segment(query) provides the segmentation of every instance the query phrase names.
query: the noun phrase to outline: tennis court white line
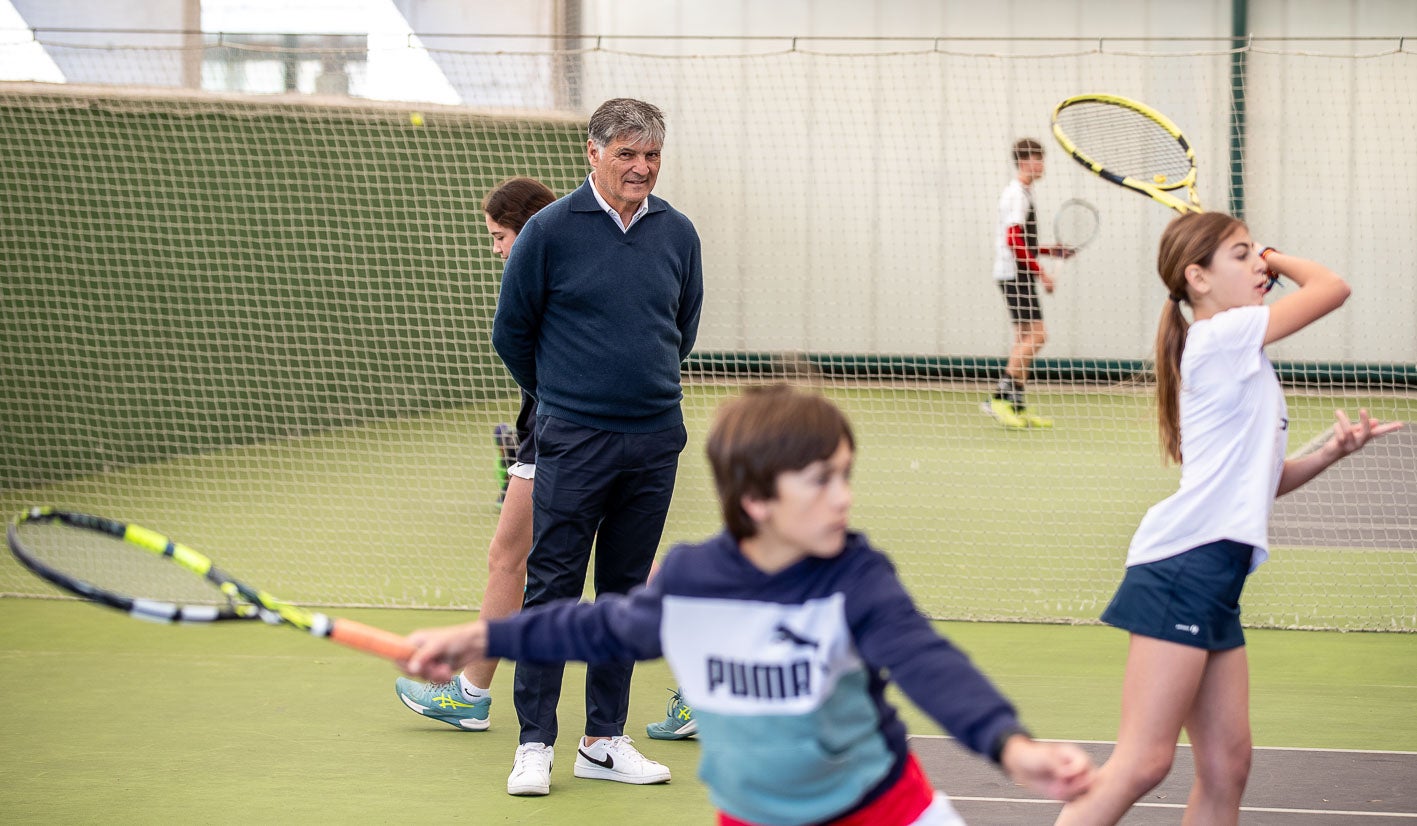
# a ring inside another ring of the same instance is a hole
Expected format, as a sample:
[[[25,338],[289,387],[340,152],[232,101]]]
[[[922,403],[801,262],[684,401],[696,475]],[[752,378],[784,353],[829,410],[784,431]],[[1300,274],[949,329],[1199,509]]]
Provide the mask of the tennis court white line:
[[[1417,755],[1417,751],[1376,750],[1322,748],[1288,747],[1254,746],[1252,750],[1275,751],[1288,751],[1311,752],[1368,754],[1406,755],[1410,756]],[[1184,744],[1188,749],[1190,744]]]
[[[1391,813],[1360,811],[1257,807],[1241,806],[1240,812],[1265,813],[1283,813],[1290,814],[1365,817],[1400,818],[1417,819],[1417,813]],[[1051,800],[991,797],[975,797],[948,795],[951,801],[999,803],[1025,803],[1059,805],[1058,801]],[[1132,805],[1138,807],[1173,809],[1185,809],[1187,804],[1137,802]]]
[[[1363,754],[1398,755],[1417,756],[1417,751],[1322,748],[1259,746],[1252,746],[1253,751],[1284,751]],[[1071,740],[1048,738],[1035,738],[1042,742],[1051,742],[1096,745],[1115,745],[1115,741],[1089,740]],[[956,739],[948,735],[928,734],[909,734],[907,739],[928,739],[951,740]],[[1189,743],[1178,743],[1177,748],[1191,748]]]

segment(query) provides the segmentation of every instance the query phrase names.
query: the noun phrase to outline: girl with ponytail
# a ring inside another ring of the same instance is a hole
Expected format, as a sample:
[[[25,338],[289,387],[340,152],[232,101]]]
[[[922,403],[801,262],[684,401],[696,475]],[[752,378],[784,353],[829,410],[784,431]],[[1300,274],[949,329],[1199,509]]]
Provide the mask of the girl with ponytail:
[[[1275,498],[1299,487],[1370,440],[1401,428],[1401,422],[1380,423],[1362,409],[1355,424],[1340,409],[1332,437],[1316,452],[1286,460],[1288,418],[1283,391],[1263,347],[1295,333],[1340,307],[1351,292],[1344,280],[1321,264],[1253,243],[1245,223],[1221,213],[1195,213],[1173,219],[1161,238],[1157,267],[1168,297],[1157,328],[1155,364],[1160,437],[1165,457],[1182,465],[1179,490],[1147,511],[1131,543],[1124,579],[1101,619],[1131,633],[1117,745],[1089,791],[1064,807],[1057,824],[1115,824],[1133,803],[1169,774],[1179,733],[1184,727],[1193,748],[1195,775],[1184,823],[1236,824],[1250,765],[1248,666],[1238,601],[1246,579],[1268,556],[1268,523]],[[1299,287],[1266,306],[1265,296],[1278,275]]]

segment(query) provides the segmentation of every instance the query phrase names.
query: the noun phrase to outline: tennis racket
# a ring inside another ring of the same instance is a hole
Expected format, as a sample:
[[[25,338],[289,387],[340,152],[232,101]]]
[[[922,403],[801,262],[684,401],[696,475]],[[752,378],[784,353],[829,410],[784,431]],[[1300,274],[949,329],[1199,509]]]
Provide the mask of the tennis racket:
[[[1054,245],[1076,253],[1096,238],[1099,230],[1100,222],[1098,210],[1089,202],[1079,199],[1069,199],[1059,206],[1054,215]]]
[[[1147,196],[1182,214],[1203,211],[1196,188],[1196,166],[1194,152],[1178,126],[1161,113],[1142,103],[1119,96],[1104,94],[1085,94],[1067,98],[1056,106],[1052,118],[1052,130],[1057,141],[1076,161],[1105,180]],[[1174,193],[1184,189],[1185,200]]]
[[[1178,126],[1163,114],[1147,105],[1121,96],[1102,94],[1084,94],[1067,98],[1056,106],[1052,118],[1052,131],[1059,144],[1079,163],[1105,180],[1147,196],[1181,214],[1204,212],[1196,187],[1197,171],[1194,151]],[[1277,286],[1279,275],[1271,270],[1266,292]],[[1185,201],[1172,193],[1184,189]]]
[[[134,618],[163,623],[199,623],[258,620],[273,625],[286,625],[367,653],[397,661],[407,659],[416,650],[404,637],[382,629],[305,610],[245,584],[217,569],[209,558],[154,531],[99,516],[38,507],[25,510],[10,523],[6,531],[9,548],[18,561],[38,577],[85,600],[121,611]]]

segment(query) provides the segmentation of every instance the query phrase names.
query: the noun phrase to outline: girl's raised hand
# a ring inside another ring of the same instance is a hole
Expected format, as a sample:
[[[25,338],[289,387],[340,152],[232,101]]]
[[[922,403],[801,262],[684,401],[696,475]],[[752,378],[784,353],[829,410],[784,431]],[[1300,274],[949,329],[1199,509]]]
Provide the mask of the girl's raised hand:
[[[1360,408],[1358,424],[1351,422],[1342,409],[1335,411],[1336,422],[1334,426],[1334,434],[1330,442],[1338,452],[1340,457],[1349,455],[1359,450],[1372,439],[1383,436],[1403,428],[1405,423],[1399,421],[1389,422],[1382,422],[1371,417],[1366,409]]]

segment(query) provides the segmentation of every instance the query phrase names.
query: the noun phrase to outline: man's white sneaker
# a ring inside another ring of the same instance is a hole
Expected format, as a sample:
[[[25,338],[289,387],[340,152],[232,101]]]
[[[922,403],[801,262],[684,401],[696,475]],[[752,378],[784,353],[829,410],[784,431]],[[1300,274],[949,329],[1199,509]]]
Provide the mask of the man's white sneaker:
[[[553,750],[542,743],[533,742],[520,745],[516,752],[513,769],[507,781],[507,791],[508,795],[532,796],[547,795],[549,791],[551,769],[553,762]]]
[[[633,747],[631,738],[624,735],[598,741],[588,746],[583,738],[580,742],[573,773],[578,778],[611,780],[624,783],[643,785],[668,782],[671,778],[670,769],[645,757]]]

